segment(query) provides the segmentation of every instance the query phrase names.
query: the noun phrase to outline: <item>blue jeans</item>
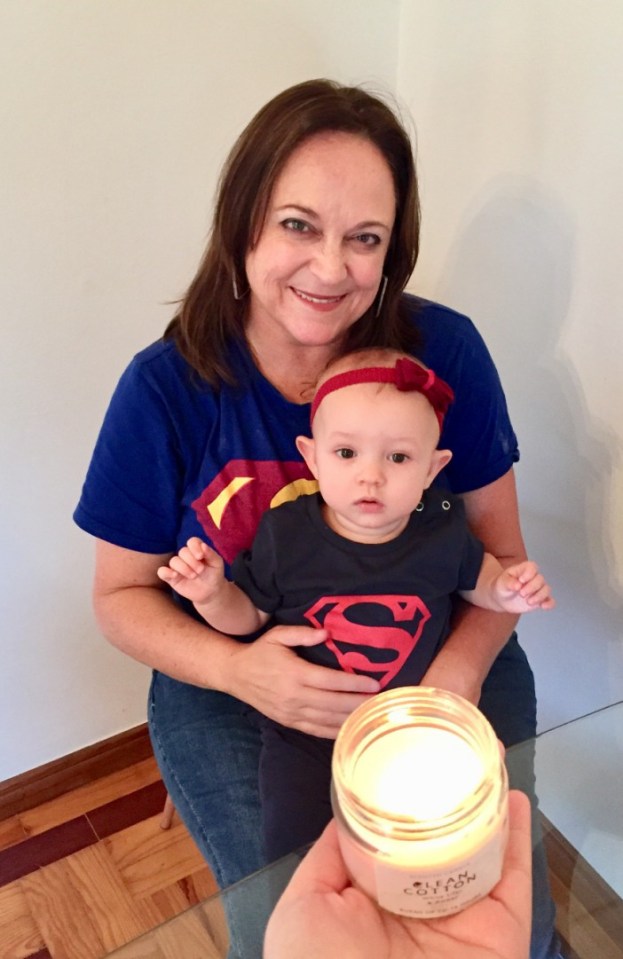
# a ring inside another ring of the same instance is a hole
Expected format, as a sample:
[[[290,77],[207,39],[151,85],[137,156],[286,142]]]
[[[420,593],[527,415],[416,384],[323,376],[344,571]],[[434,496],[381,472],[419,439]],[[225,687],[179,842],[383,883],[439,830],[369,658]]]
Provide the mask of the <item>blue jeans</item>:
[[[555,908],[551,895],[546,857],[538,817],[538,802],[535,790],[534,757],[534,744],[530,742],[519,748],[517,744],[532,740],[536,735],[536,696],[533,673],[514,633],[496,659],[483,685],[479,706],[508,750],[506,760],[510,787],[519,789],[529,796],[532,807],[533,860],[532,865],[533,891],[533,905],[530,959],[558,959],[560,952],[559,940],[555,930]]]
[[[178,682],[155,672],[150,690],[148,719],[154,752],[166,786],[179,813],[223,889],[266,865],[261,836],[261,816],[258,773],[262,740],[255,711],[228,695]],[[507,747],[534,737],[536,730],[536,701],[533,676],[524,652],[513,635],[498,657],[485,681],[480,706]],[[535,847],[533,859],[533,927],[530,959],[553,959],[559,955],[554,932],[554,908],[550,893],[544,851],[535,827]],[[227,902],[232,958],[251,959],[260,958],[263,931],[270,909],[270,901],[255,903],[251,917],[243,893],[238,903],[234,892]],[[512,752],[508,765],[511,785],[528,793],[536,810],[532,750]],[[237,916],[244,916],[244,922],[237,922]]]

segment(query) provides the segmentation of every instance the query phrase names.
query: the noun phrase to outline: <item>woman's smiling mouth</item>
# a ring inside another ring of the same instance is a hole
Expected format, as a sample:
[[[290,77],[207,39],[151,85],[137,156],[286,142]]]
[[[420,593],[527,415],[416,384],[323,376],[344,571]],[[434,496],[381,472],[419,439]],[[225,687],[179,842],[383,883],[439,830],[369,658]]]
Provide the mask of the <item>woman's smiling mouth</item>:
[[[320,306],[332,306],[342,301],[346,295],[345,293],[337,296],[321,296],[302,291],[294,287],[290,287],[293,293],[299,298],[305,302]]]

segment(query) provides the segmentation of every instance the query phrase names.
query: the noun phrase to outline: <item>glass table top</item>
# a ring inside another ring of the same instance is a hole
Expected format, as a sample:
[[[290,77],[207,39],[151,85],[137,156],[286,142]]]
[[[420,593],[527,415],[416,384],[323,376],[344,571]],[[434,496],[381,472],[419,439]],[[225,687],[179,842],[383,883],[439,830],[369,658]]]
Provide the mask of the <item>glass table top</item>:
[[[618,703],[543,733],[535,739],[508,750],[508,763],[520,762],[535,750],[535,763],[545,845],[548,856],[553,893],[558,912],[558,927],[563,939],[563,953],[578,959],[623,959],[623,703]],[[114,959],[261,959],[263,935],[268,916],[302,857],[295,853],[211,897],[109,955]]]

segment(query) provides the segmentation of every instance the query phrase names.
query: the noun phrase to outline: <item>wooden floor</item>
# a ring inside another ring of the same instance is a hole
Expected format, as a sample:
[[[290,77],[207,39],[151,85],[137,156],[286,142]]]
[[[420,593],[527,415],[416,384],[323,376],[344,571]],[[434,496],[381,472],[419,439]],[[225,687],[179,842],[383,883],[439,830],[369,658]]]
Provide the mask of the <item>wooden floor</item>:
[[[163,831],[159,824],[166,794],[153,759],[147,759],[124,770],[114,773],[44,804],[0,822],[0,959],[98,959],[213,893],[217,886],[190,836],[177,817],[169,830]]]

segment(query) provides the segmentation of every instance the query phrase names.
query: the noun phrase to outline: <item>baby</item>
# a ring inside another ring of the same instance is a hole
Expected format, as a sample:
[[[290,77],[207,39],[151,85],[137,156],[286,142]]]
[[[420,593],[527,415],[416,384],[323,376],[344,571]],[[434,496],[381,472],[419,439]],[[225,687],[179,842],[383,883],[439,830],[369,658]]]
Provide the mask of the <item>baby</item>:
[[[320,490],[265,512],[252,547],[238,556],[232,566],[233,582],[226,578],[222,557],[195,537],[157,574],[190,602],[212,627],[233,635],[251,634],[269,623],[306,624],[328,631],[316,645],[296,648],[307,660],[352,672],[365,672],[379,680],[381,688],[418,684],[449,633],[453,599],[457,595],[483,608],[517,614],[555,607],[550,589],[534,562],[526,561],[505,569],[469,531],[461,499],[430,485],[451,459],[451,451],[438,448],[443,418],[454,396],[449,386],[412,358],[391,349],[362,350],[334,361],[320,379],[311,408],[311,437],[298,436],[296,444]],[[260,782],[267,854],[273,859],[316,838],[331,816],[329,793],[332,742],[283,727],[259,715],[263,736]]]

